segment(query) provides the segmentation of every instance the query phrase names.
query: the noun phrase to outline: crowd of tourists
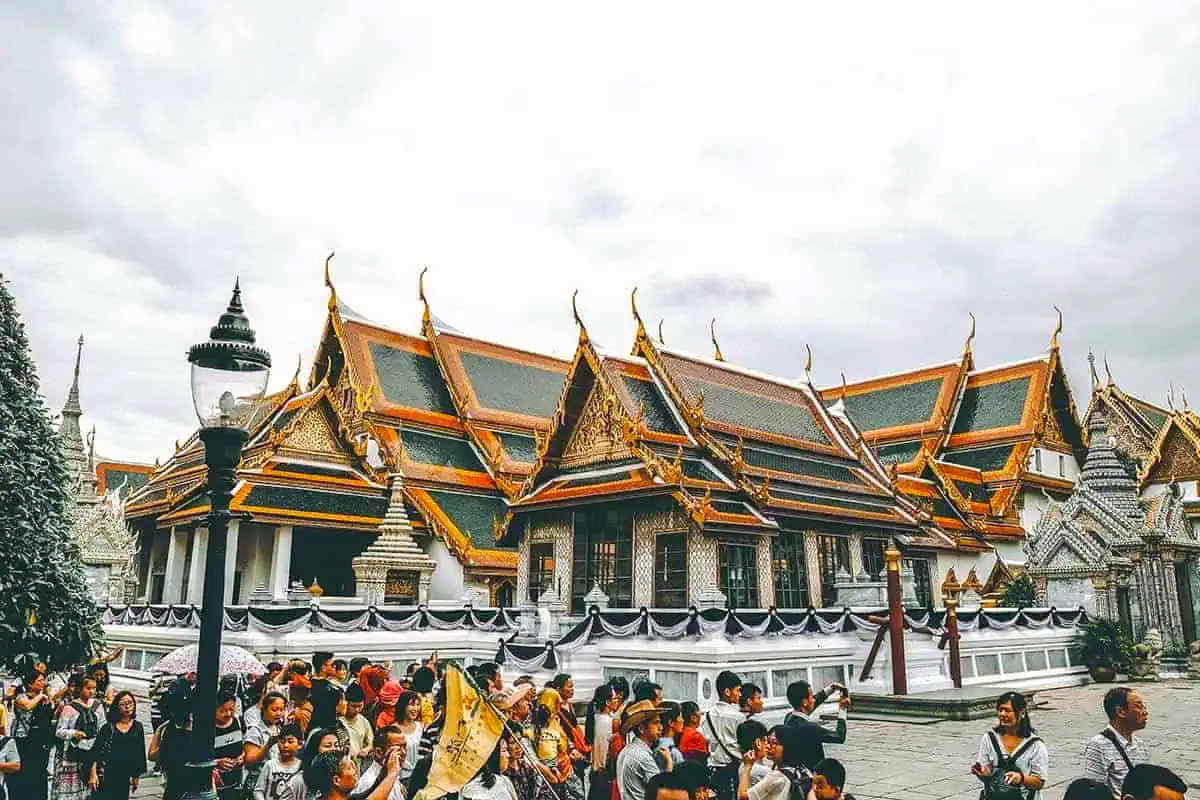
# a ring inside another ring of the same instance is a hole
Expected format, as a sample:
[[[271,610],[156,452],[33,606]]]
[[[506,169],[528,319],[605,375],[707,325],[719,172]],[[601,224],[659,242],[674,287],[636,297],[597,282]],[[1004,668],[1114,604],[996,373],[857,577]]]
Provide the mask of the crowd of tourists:
[[[147,742],[133,694],[110,687],[106,658],[70,675],[63,685],[52,689],[42,665],[9,689],[0,710],[0,800],[127,800],[151,765],[164,777],[164,800],[178,800],[187,786],[191,735],[198,724],[213,726],[213,781],[221,800],[407,800],[427,786],[447,715],[445,665],[437,657],[402,668],[320,652],[311,659],[269,664],[262,674],[222,678],[212,721],[193,719],[194,675],[180,676],[158,700],[162,720]],[[846,742],[850,694],[838,683],[817,689],[799,680],[786,689],[790,710],[776,726],[763,722],[763,691],[726,670],[716,677],[717,703],[703,713],[695,702],[666,702],[657,683],[616,678],[597,687],[586,704],[576,698],[573,677],[561,673],[539,687],[530,675],[507,682],[494,662],[466,668],[476,688],[503,719],[502,733],[490,756],[450,800],[837,800],[848,797],[846,766],[825,754],[825,744]],[[1188,788],[1171,770],[1150,763],[1150,754],[1138,734],[1149,718],[1140,695],[1126,688],[1114,688],[1103,699],[1109,725],[1085,745],[1085,774],[1069,785],[1065,800],[1179,800]],[[1023,694],[1010,691],[997,701],[997,724],[984,733],[969,771],[979,778],[981,800],[1042,800],[1052,758],[1047,744],[1037,735]],[[828,701],[837,703],[836,717],[826,721],[817,711]]]

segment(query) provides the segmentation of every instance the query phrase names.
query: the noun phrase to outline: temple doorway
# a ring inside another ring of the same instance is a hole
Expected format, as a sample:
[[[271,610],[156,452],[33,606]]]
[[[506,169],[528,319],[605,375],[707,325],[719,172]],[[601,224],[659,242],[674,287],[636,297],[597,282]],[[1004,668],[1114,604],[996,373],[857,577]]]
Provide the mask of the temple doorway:
[[[356,586],[351,560],[368,547],[374,538],[370,535],[357,532],[314,528],[297,528],[293,532],[289,585],[298,579],[307,589],[316,579],[326,596],[355,597]]]
[[[1183,641],[1189,643],[1197,640],[1196,612],[1191,577],[1191,573],[1195,568],[1194,562],[1186,561],[1174,564],[1177,595],[1180,609]]]

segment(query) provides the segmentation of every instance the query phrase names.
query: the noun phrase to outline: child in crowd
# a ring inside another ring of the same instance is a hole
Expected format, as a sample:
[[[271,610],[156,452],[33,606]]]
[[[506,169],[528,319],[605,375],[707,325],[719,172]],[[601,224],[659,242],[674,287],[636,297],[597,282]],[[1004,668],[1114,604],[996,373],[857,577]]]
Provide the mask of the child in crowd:
[[[253,800],[280,800],[285,786],[299,770],[301,765],[297,756],[301,746],[302,732],[296,724],[287,724],[281,729],[276,747],[277,759],[269,759],[262,768],[256,784],[253,789]]]
[[[681,707],[681,715],[683,722],[683,729],[679,741],[679,748],[685,760],[706,764],[709,756],[709,748],[708,741],[700,730],[701,718],[698,704],[693,701],[685,701]]]

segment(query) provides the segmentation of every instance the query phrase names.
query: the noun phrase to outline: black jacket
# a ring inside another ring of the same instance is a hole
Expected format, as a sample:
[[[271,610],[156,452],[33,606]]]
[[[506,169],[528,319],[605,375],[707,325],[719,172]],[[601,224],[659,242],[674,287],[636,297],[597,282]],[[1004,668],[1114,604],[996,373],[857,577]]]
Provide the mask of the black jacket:
[[[784,723],[801,731],[800,740],[800,762],[811,771],[825,756],[823,744],[827,743],[842,744],[846,739],[846,719],[838,718],[835,731],[831,731],[820,724],[810,720],[791,710],[785,717]],[[814,707],[818,707],[828,699],[828,693],[821,691],[814,695],[816,702]]]

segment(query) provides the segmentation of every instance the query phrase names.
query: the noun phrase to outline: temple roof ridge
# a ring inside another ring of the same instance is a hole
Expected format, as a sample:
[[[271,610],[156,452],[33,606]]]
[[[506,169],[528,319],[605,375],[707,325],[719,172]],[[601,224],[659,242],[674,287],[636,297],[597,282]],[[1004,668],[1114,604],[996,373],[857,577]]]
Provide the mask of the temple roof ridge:
[[[975,369],[969,372],[968,376],[976,376],[1014,367],[1023,366],[1038,362],[1049,362],[1051,357],[1049,352],[1036,356]]]
[[[843,387],[850,388],[894,378],[914,375],[921,372],[961,365],[961,359],[957,358],[909,369],[899,370],[865,378],[848,381],[844,384],[838,384],[818,389],[819,393],[840,391]]]
[[[659,345],[655,348],[661,353],[693,361],[721,370],[737,373],[759,380],[806,393],[815,404],[823,405],[815,389],[804,379],[791,380],[780,376],[737,365],[727,361],[719,361],[710,357]]]

